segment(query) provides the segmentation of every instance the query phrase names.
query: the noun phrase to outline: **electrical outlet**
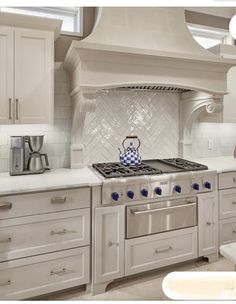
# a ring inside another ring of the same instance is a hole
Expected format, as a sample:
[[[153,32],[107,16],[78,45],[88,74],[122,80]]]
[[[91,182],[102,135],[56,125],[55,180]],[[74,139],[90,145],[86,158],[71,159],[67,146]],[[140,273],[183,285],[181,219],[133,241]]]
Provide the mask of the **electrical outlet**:
[[[208,149],[211,150],[212,150],[214,146],[214,142],[213,139],[208,139]]]

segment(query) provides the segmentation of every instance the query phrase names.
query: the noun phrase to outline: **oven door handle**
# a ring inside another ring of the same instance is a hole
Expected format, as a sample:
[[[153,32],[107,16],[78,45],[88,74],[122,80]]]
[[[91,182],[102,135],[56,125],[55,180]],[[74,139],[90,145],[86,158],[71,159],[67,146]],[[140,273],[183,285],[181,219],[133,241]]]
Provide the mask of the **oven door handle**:
[[[196,205],[196,203],[187,203],[189,204],[184,204],[176,206],[160,208],[146,210],[140,211],[131,210],[131,213],[134,215],[139,215],[152,213],[156,212],[165,211],[167,210],[181,208],[188,207]]]

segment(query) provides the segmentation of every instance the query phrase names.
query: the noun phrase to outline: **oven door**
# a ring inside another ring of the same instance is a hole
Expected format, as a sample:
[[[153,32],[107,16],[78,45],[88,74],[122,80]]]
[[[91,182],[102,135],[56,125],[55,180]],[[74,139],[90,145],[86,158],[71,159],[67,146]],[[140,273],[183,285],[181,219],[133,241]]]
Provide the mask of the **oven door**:
[[[170,200],[161,202],[138,205],[128,206],[126,210],[126,238],[132,238],[151,234],[174,230],[198,225],[197,224],[197,197],[190,197],[192,198],[187,198]]]

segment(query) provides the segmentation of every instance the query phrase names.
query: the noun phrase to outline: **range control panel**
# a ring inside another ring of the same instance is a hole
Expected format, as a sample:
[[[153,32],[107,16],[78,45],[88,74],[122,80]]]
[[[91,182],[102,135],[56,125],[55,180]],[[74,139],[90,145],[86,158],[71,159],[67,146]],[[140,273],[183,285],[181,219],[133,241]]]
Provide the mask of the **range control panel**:
[[[195,195],[199,193],[210,192],[215,190],[215,182],[216,174],[202,174],[202,176],[198,174],[192,176],[183,176],[183,178],[180,176],[168,176],[164,179],[160,179],[159,177],[145,177],[115,180],[116,181],[112,183],[110,180],[108,183],[104,183],[102,189],[102,204],[115,204],[128,203],[153,199],[160,199],[166,197],[170,197],[176,198],[182,195]]]

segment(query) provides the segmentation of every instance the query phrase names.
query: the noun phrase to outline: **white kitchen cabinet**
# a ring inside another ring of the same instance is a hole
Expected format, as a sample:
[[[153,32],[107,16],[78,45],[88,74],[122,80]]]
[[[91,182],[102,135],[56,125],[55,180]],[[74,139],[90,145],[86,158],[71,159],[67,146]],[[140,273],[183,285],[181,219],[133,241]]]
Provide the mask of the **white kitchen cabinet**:
[[[236,67],[231,67],[227,75],[227,89],[229,94],[224,96],[224,105],[223,116],[222,121],[228,123],[235,123],[236,121],[236,88],[235,84],[236,78]],[[234,45],[232,45],[220,44],[216,46],[209,49],[211,51],[216,54],[222,56],[223,58],[236,59],[236,46]]]
[[[206,193],[198,195],[198,212],[199,234],[199,256],[207,256],[218,252],[218,200],[217,193],[213,192],[209,193]]]
[[[0,124],[10,124],[13,122],[12,111],[14,90],[13,73],[14,69],[13,65],[14,61],[13,60],[14,56],[13,49],[13,32],[10,28],[0,27]]]
[[[0,50],[0,56],[1,68],[0,75],[1,79],[0,90],[1,88],[0,97],[0,124],[13,123],[21,124],[38,123],[52,123],[54,103],[53,101],[54,91],[54,82],[53,78],[54,72],[54,62],[53,58],[54,46],[54,36],[53,32],[49,31],[34,30],[0,26],[0,35],[1,39]]]
[[[94,268],[95,274],[94,272],[95,279],[94,277],[95,284],[100,283],[106,282],[124,276],[124,211],[124,206],[113,206],[111,207],[103,207],[95,209],[95,230],[94,228],[95,236],[95,241]]]

